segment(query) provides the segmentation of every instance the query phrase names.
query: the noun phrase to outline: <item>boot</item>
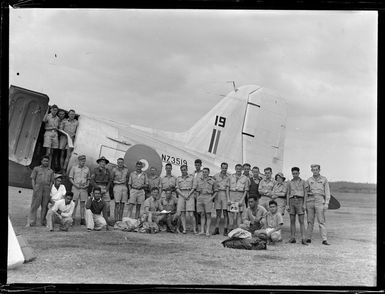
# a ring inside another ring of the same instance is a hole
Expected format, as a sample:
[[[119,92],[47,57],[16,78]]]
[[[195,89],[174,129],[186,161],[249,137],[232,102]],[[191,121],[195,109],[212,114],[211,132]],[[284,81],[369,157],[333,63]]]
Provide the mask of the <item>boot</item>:
[[[219,235],[220,234],[219,229],[217,226],[212,234],[213,235]]]
[[[226,228],[224,228],[224,231],[223,236],[227,236],[228,234],[228,229]]]

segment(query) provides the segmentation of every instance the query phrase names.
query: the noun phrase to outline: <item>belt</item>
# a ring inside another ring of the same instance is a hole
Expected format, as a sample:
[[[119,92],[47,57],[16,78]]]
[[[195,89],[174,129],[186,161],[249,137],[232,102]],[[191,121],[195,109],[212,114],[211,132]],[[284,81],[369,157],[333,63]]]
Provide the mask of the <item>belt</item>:
[[[208,195],[209,196],[213,194],[214,193],[200,193],[200,195]]]
[[[136,188],[132,187],[132,189],[138,190],[142,190],[144,188]]]
[[[125,185],[125,183],[114,183],[114,185]]]
[[[181,191],[190,191],[192,189],[178,189]]]
[[[289,196],[289,200],[290,198],[297,199],[302,199],[305,197],[301,196],[295,196],[297,195],[290,197]]]
[[[232,192],[242,192],[243,194],[244,191],[230,190]]]
[[[47,129],[44,131],[52,131],[57,132],[57,130],[55,129]]]
[[[280,197],[276,197],[279,198],[286,199],[286,197],[284,196],[278,196]]]
[[[225,189],[226,190],[221,189],[217,190],[220,191],[228,191]]]
[[[103,186],[107,186],[107,184],[105,184],[96,182],[95,181],[96,185]]]

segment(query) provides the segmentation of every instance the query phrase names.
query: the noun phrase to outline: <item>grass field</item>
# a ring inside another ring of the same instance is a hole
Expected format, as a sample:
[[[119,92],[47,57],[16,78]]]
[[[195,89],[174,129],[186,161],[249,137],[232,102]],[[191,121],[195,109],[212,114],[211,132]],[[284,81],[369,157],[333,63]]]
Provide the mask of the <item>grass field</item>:
[[[17,269],[8,271],[8,283],[94,283],[183,284],[220,284],[267,285],[307,285],[376,286],[376,194],[342,193],[333,193],[342,205],[339,210],[329,210],[326,215],[329,241],[331,246],[322,246],[317,224],[313,236],[313,240],[310,246],[286,243],[289,237],[289,219],[286,213],[284,217],[283,242],[262,251],[239,250],[224,248],[221,243],[226,237],[219,235],[208,237],[189,234],[180,235],[163,232],[156,234],[143,234],[131,232],[113,231],[93,232],[87,233],[85,227],[76,226],[69,232],[48,232],[46,227],[25,228],[32,190],[9,187],[9,215],[16,233],[23,235],[38,256],[35,261],[23,265]]]

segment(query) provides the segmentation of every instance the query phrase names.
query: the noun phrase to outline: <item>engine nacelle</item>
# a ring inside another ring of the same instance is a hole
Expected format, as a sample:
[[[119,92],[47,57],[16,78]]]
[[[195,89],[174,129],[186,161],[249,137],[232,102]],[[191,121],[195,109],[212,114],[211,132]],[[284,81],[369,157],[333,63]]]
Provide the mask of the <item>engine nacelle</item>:
[[[140,144],[136,144],[128,149],[125,154],[124,158],[124,162],[130,172],[135,171],[136,169],[136,161],[140,161],[144,164],[142,170],[142,171],[147,172],[151,166],[157,168],[157,175],[160,175],[162,171],[162,161],[159,155],[156,150],[146,145]]]

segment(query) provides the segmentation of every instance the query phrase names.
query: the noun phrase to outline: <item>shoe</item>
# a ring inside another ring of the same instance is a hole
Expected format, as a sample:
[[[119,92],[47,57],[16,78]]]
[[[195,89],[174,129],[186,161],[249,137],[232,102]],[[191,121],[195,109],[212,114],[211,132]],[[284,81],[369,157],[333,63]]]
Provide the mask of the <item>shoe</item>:
[[[86,225],[85,220],[86,219],[81,219],[80,224],[81,225]]]
[[[296,239],[294,238],[289,238],[291,239],[287,242],[292,243],[296,243]]]
[[[307,239],[306,242],[307,243],[311,243],[311,239]]]
[[[218,226],[216,229],[215,227],[214,233],[213,231],[212,235],[219,235],[220,234]]]
[[[87,228],[87,232],[91,232],[92,230],[93,229]]]
[[[326,241],[328,240],[325,240],[321,243],[324,245],[332,245]]]
[[[186,230],[182,230],[184,231],[181,233],[186,234]]]
[[[51,229],[50,228],[49,232],[53,232],[55,230]]]
[[[208,232],[206,234],[207,237],[210,237],[211,234]]]
[[[301,242],[303,246],[304,245],[308,246],[308,242],[307,244],[306,240],[303,239]]]
[[[224,231],[223,236],[228,236],[228,229],[226,228],[224,228]]]
[[[201,233],[197,233],[197,235],[205,235],[205,233],[203,232],[199,232]]]

